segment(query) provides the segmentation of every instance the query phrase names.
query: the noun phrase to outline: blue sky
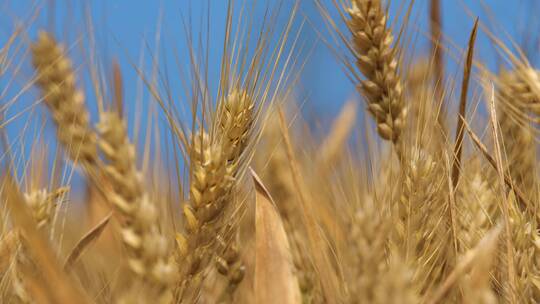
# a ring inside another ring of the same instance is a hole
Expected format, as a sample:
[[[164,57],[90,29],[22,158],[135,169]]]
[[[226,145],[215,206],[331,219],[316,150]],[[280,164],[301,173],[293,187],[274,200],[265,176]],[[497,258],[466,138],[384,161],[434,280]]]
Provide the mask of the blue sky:
[[[4,41],[10,32],[14,20],[25,21],[40,7],[41,12],[28,31],[29,37],[34,38],[37,28],[53,29],[58,37],[72,43],[86,31],[83,15],[86,7],[91,11],[100,57],[106,61],[116,57],[120,62],[125,73],[127,92],[132,86],[136,77],[128,61],[139,58],[144,39],[152,44],[157,30],[161,30],[162,49],[173,45],[179,50],[187,48],[183,23],[191,15],[194,20],[204,14],[210,2],[209,11],[212,17],[211,24],[211,36],[222,40],[227,1],[184,0],[180,1],[170,0],[153,1],[141,0],[41,1],[18,0],[16,1],[3,1],[0,7],[9,17],[2,20],[0,24],[0,41]],[[448,38],[459,46],[465,46],[473,21],[466,10],[479,17],[481,21],[502,29],[518,40],[517,32],[526,25],[538,29],[538,21],[530,22],[525,18],[527,13],[533,6],[540,7],[534,0],[442,0],[442,11],[444,31]],[[309,103],[316,109],[334,112],[345,99],[352,94],[354,90],[346,78],[335,58],[323,43],[319,42],[311,52],[301,81],[303,94],[309,97]],[[420,42],[415,51],[421,54],[427,54],[426,42],[428,5],[428,0],[416,0],[412,17],[420,37]],[[302,13],[300,17],[307,17],[316,28],[324,27],[312,0],[301,0]],[[482,58],[494,64],[488,40],[484,35],[479,35],[478,52],[482,54]],[[273,5],[279,1],[273,0],[265,1],[242,0],[250,7],[256,2],[255,15],[263,16],[265,4]],[[318,35],[311,29],[312,25],[306,25],[301,38],[310,43],[315,43]],[[211,61],[219,62],[220,49],[217,43],[210,53]],[[391,13],[395,16],[402,1],[392,0]],[[496,24],[490,21],[483,4],[491,10]],[[292,7],[292,0],[284,0],[285,12]],[[192,24],[196,33],[199,21]],[[287,19],[285,15],[279,20],[284,23]],[[54,3],[54,9],[50,7],[49,3]],[[322,0],[330,4],[332,0]],[[173,61],[171,53],[167,57]],[[450,62],[451,67],[456,63]]]

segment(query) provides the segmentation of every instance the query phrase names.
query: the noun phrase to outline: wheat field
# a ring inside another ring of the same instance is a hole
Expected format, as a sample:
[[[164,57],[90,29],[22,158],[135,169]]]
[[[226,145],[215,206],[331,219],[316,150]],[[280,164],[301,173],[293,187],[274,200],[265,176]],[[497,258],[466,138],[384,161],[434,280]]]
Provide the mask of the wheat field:
[[[532,59],[540,50],[534,30],[528,31],[524,41],[536,41],[536,46],[522,44],[497,28],[497,20],[482,20],[464,6],[461,18],[471,25],[463,46],[446,36],[441,17],[441,0],[424,0],[427,10],[419,15],[411,13],[419,1],[349,0],[309,0],[317,17],[303,13],[304,1],[291,0],[290,10],[281,8],[282,0],[269,3],[261,21],[250,8],[251,1],[222,0],[228,4],[223,23],[208,16],[200,20],[182,19],[188,48],[181,51],[187,64],[169,68],[158,64],[144,65],[131,57],[125,65],[105,53],[95,41],[100,21],[88,18],[85,33],[74,41],[44,25],[33,34],[34,17],[16,23],[0,48],[1,117],[0,242],[0,303],[271,303],[290,304],[313,303],[465,303],[469,304],[540,303],[540,182],[538,178],[537,136],[540,122],[540,73]],[[310,97],[300,99],[301,77],[309,60],[301,33],[305,28],[315,32],[320,44],[333,54],[333,69],[343,72],[356,91],[335,117],[309,117]],[[208,58],[214,47],[207,40],[210,30],[224,33],[218,65]],[[499,59],[495,68],[485,61],[485,48],[477,47],[480,34]],[[142,48],[158,63],[161,50],[148,44]],[[419,35],[428,41],[428,52],[414,51]],[[206,24],[206,32],[192,33],[198,22]],[[141,102],[127,98],[135,86]],[[331,123],[315,127],[312,119]],[[447,70],[450,60],[458,72]],[[429,24],[420,29],[420,17]],[[37,8],[32,16],[46,13]],[[176,39],[166,35],[154,39]]]

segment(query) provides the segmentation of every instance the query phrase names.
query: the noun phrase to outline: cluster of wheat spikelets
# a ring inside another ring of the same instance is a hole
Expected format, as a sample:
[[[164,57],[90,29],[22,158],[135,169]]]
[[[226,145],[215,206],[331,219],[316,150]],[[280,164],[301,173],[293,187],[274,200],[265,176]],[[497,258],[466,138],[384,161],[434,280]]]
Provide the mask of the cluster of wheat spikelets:
[[[203,70],[193,81],[191,123],[182,122],[164,93],[141,73],[149,91],[161,107],[173,145],[174,160],[164,166],[159,152],[141,152],[131,137],[124,107],[120,69],[114,64],[114,102],[106,103],[100,97],[97,122],[94,126],[85,100],[88,92],[78,87],[77,74],[65,46],[43,30],[29,47],[35,76],[31,82],[55,125],[57,141],[64,153],[56,156],[50,175],[45,160],[31,161],[20,170],[14,159],[9,140],[3,140],[3,171],[0,191],[2,202],[0,252],[0,292],[2,303],[471,303],[540,303],[540,200],[536,163],[536,127],[540,117],[540,75],[522,55],[514,55],[496,38],[492,38],[511,64],[502,73],[493,73],[475,56],[476,22],[464,52],[462,86],[445,82],[441,64],[441,30],[437,21],[438,1],[432,0],[433,58],[414,58],[414,63],[405,66],[404,45],[407,22],[392,27],[386,3],[378,0],[346,0],[327,7],[316,1],[332,35],[342,38],[343,60],[376,130],[355,132],[358,101],[347,102],[323,139],[313,135],[290,96],[292,56],[284,51],[291,23],[279,36],[278,46],[270,46],[269,29],[260,32],[254,52],[238,42],[228,19],[219,90],[214,99],[207,96]],[[85,181],[88,193],[82,215],[67,213],[64,206],[71,203],[73,188],[69,181],[57,178],[54,169],[58,160],[66,161]],[[15,33],[0,52],[1,71],[8,70]],[[350,139],[352,133],[367,134],[367,139],[353,148]],[[461,91],[458,112],[452,115],[453,91]],[[479,97],[471,98],[470,86],[483,90]],[[338,9],[341,19],[331,19],[330,9]],[[473,119],[487,121],[477,132]],[[483,113],[471,113],[480,100]],[[149,178],[150,171],[157,171],[158,179]],[[49,174],[51,181],[38,181]]]

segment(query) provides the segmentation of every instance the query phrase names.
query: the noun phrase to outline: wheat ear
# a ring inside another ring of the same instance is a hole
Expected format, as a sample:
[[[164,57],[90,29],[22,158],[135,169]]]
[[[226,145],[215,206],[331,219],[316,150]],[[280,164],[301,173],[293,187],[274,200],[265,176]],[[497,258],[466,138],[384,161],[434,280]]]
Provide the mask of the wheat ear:
[[[496,196],[487,179],[482,173],[480,166],[474,166],[474,172],[465,172],[464,177],[468,181],[459,185],[457,195],[457,204],[460,240],[460,250],[464,252],[474,247],[489,230],[493,227],[498,215]]]
[[[504,71],[501,76],[500,86],[501,84],[501,96],[508,98],[513,98],[515,103],[529,110],[537,116],[540,116],[540,71],[534,69],[528,66],[519,66],[512,72]]]
[[[216,238],[224,228],[224,223],[233,208],[234,196],[234,189],[242,169],[239,160],[243,156],[249,141],[254,117],[254,104],[252,98],[243,90],[233,90],[219,105],[215,128],[216,134],[212,137],[204,132],[198,134],[193,140],[193,146],[191,150],[191,175],[189,204],[184,206],[184,213],[186,221],[186,235],[179,235],[178,240],[180,247],[180,258],[184,266],[182,289],[186,290],[190,278],[197,276],[206,268],[211,258],[212,250],[208,250],[208,245],[216,245]],[[228,278],[234,278],[228,283],[237,285],[243,276],[238,273]],[[243,269],[238,266],[226,265],[230,269]],[[240,261],[235,259],[235,263]]]
[[[254,119],[254,104],[252,98],[248,96],[247,91],[235,89],[227,97],[220,112],[218,135],[220,139],[223,151],[226,156],[229,164],[237,164],[239,159],[242,155],[249,141],[250,133]]]
[[[391,31],[387,27],[387,14],[383,9],[380,0],[352,0],[350,8],[346,10],[350,16],[348,26],[352,34],[352,44],[358,69],[366,77],[358,84],[358,89],[365,97],[368,109],[375,119],[379,135],[384,139],[397,142],[403,130],[407,114],[407,110],[403,100],[402,87],[402,82],[397,70],[398,66],[395,49],[392,45],[394,40]]]
[[[94,163],[97,157],[96,136],[89,128],[89,115],[84,104],[84,94],[76,88],[75,77],[70,59],[66,57],[64,47],[59,45],[51,35],[45,32],[40,32],[38,40],[31,45],[33,64],[37,73],[36,83],[41,89],[45,103],[51,112],[57,127],[57,137],[66,150],[71,160],[80,160],[83,164]]]
[[[11,249],[12,247],[11,257],[14,261],[11,268],[10,275],[12,283],[12,288],[14,296],[22,303],[33,303],[32,298],[28,291],[20,272],[21,267],[29,270],[36,271],[35,267],[25,248],[23,237],[18,230],[13,230],[8,233]],[[50,193],[45,189],[35,190],[23,193],[24,200],[38,229],[43,230],[47,230],[53,215],[54,208],[58,200],[67,192],[67,188],[60,188]]]
[[[536,168],[536,152],[534,134],[531,126],[528,120],[529,114],[528,107],[540,105],[540,94],[536,95],[532,86],[527,83],[533,82],[526,76],[537,73],[534,71],[519,69],[513,72],[505,71],[499,76],[499,101],[497,105],[499,109],[499,121],[508,163],[508,168],[510,175],[517,186],[529,196],[529,198],[533,198],[536,192],[535,184],[537,179]]]
[[[514,196],[511,194],[509,201],[510,209],[509,207],[510,218],[511,236],[513,243],[512,253],[514,257],[513,261],[517,276],[516,281],[514,285],[517,290],[506,290],[506,292],[512,292],[519,297],[520,303],[536,303],[540,302],[540,285],[537,283],[540,282],[540,235],[534,221],[531,221],[518,207]],[[508,282],[509,278],[506,277],[506,270],[501,270],[502,278],[503,288],[507,289],[513,287]],[[503,269],[506,259],[502,259],[501,265]]]
[[[399,222],[397,233],[398,245],[404,250],[406,262],[415,266],[414,282],[419,293],[424,294],[444,276],[446,260],[446,252],[450,250],[446,224],[444,220],[447,204],[444,189],[445,178],[441,173],[441,164],[436,162],[431,154],[418,148],[413,148],[407,157],[403,167],[403,183],[398,206]]]
[[[127,291],[119,301],[123,303],[130,303],[132,295],[143,296],[146,301],[158,301],[158,303],[166,303],[170,301],[172,294],[170,288],[175,279],[177,272],[176,267],[171,259],[166,238],[162,234],[159,227],[159,210],[145,189],[142,173],[137,168],[135,147],[129,141],[125,122],[116,112],[104,112],[101,117],[97,129],[100,135],[98,143],[105,160],[102,171],[110,184],[110,188],[104,191],[107,199],[118,212],[123,220],[120,234],[125,245],[128,256],[127,263],[130,269],[137,277],[131,285],[132,289]]]
[[[353,276],[347,281],[350,283],[350,303],[393,303],[388,301],[393,298],[397,294],[401,294],[406,297],[401,299],[402,303],[414,303],[413,299],[412,288],[403,286],[397,286],[405,282],[401,280],[400,274],[395,272],[391,275],[388,271],[390,270],[387,262],[388,240],[391,230],[391,219],[387,211],[382,211],[377,207],[380,203],[373,200],[373,197],[366,197],[352,219],[350,231],[349,242],[352,248],[351,252],[355,256],[351,259],[352,263]]]

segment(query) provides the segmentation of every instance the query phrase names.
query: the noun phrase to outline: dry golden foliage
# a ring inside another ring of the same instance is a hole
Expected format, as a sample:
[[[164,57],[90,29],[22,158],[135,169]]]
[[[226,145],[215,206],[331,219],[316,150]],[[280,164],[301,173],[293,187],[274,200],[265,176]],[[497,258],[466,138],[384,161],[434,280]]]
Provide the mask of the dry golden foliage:
[[[79,240],[75,246],[71,251],[66,260],[63,267],[66,272],[68,272],[88,248],[96,241],[107,226],[112,216],[112,211],[101,221],[94,227],[89,231]]]
[[[301,303],[300,291],[297,279],[294,274],[294,266],[292,260],[289,243],[284,229],[283,224],[270,195],[256,174],[252,171],[252,175],[255,187],[256,196],[255,223],[256,228],[255,237],[256,246],[255,251],[255,282],[254,286],[256,303],[272,303],[297,304]]]
[[[25,138],[26,126],[15,139],[2,133],[4,172],[0,192],[5,207],[0,213],[0,303],[279,303],[482,303],[540,303],[540,215],[537,146],[540,117],[540,74],[516,43],[508,47],[480,20],[474,24],[465,55],[463,76],[445,75],[443,54],[458,59],[442,28],[441,1],[432,0],[430,15],[417,15],[410,0],[396,11],[389,0],[331,0],[338,12],[327,11],[321,0],[315,0],[328,26],[337,33],[327,40],[323,31],[315,30],[340,59],[367,105],[367,111],[375,121],[377,135],[356,126],[357,103],[347,102],[332,125],[313,132],[311,121],[302,116],[310,101],[296,107],[290,103],[293,87],[288,87],[298,76],[286,67],[303,67],[305,59],[285,54],[296,6],[285,31],[274,37],[273,23],[278,23],[278,13],[268,13],[260,30],[252,28],[260,20],[243,24],[232,1],[229,7],[217,91],[212,82],[214,69],[201,37],[189,37],[189,75],[181,75],[180,99],[158,59],[148,80],[143,67],[134,68],[144,84],[141,98],[150,95],[162,109],[129,108],[132,103],[123,104],[124,80],[117,60],[109,66],[96,61],[94,52],[81,68],[89,68],[95,95],[77,88],[75,70],[65,48],[48,33],[41,31],[29,49],[36,78],[2,107],[2,118],[34,82],[56,126],[56,138],[70,161],[80,164],[91,196],[79,198],[78,170],[70,171],[59,154],[51,161],[36,127],[34,138]],[[0,75],[18,80],[19,59],[18,30],[0,50]],[[481,52],[473,56],[477,31],[479,35],[487,34],[507,63],[498,74],[490,71]],[[431,33],[431,58],[417,58],[416,39]],[[83,97],[96,95],[100,122],[93,128]],[[95,207],[96,193],[113,209],[99,215]],[[254,187],[246,183],[246,169],[254,166],[262,181],[251,171]],[[41,162],[25,161],[28,143]],[[431,31],[419,30],[420,17],[430,18]],[[91,228],[80,226],[84,217],[101,220]],[[94,41],[92,25],[79,42]],[[135,128],[129,131],[127,114],[136,113]],[[183,99],[191,100],[191,118],[179,105],[190,104]],[[118,232],[111,239],[103,236],[106,227]],[[303,39],[300,33],[289,48],[296,49]],[[19,113],[0,124],[1,132]],[[451,120],[458,123],[454,131],[444,125]],[[12,94],[10,89],[4,89],[0,99]],[[144,133],[138,125],[146,119],[147,127]],[[342,54],[334,42],[348,48]],[[138,143],[143,143],[144,153],[137,152]],[[99,239],[105,246],[92,246]],[[133,142],[127,134],[136,133]]]

